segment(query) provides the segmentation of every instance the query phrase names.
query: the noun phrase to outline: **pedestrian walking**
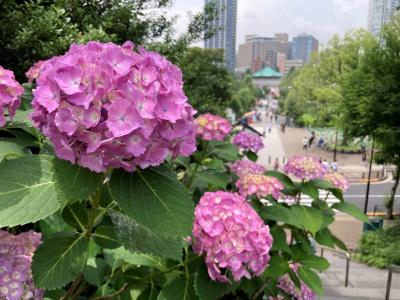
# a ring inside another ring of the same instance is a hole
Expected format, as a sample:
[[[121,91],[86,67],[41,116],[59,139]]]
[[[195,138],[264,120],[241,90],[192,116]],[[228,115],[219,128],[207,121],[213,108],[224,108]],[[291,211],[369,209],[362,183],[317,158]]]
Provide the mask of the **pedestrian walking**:
[[[316,137],[315,133],[316,132],[312,131],[309,140],[308,148],[311,149],[311,147]]]
[[[335,159],[331,164],[331,169],[333,172],[337,172],[338,170],[338,165]]]
[[[272,123],[268,123],[268,132],[271,133],[272,129]]]
[[[274,171],[278,171],[279,167],[279,159],[277,158],[275,158],[274,164],[273,168],[274,166]]]
[[[303,145],[303,150],[305,150],[306,151],[308,147],[308,138],[305,136],[302,141]]]
[[[330,168],[330,166],[327,160],[325,158],[322,163],[322,165],[327,172]]]

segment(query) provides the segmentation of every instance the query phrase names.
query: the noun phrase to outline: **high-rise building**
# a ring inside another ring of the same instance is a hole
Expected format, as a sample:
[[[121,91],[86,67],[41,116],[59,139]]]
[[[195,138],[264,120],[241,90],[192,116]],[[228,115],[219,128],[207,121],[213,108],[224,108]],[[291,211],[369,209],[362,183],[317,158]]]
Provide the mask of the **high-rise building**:
[[[217,0],[216,3],[218,12],[217,17],[213,20],[212,24],[217,28],[217,32],[210,38],[205,40],[205,48],[224,49],[224,58],[226,67],[233,72],[236,66],[235,58],[236,38],[236,31],[237,9],[237,0]],[[205,0],[206,5],[213,0]]]
[[[317,40],[311,35],[303,33],[293,38],[291,50],[291,59],[295,60],[299,60],[300,59],[304,61],[302,62],[309,62],[314,52],[318,52],[319,44],[318,40]]]
[[[277,34],[273,37],[262,37],[255,35],[246,35],[244,44],[239,45],[239,49],[237,63],[237,68],[240,72],[249,69],[253,72],[263,69],[265,67],[278,68],[278,54],[283,54],[288,58],[290,55],[290,45],[287,34]]]
[[[379,37],[381,33],[382,27],[390,21],[392,15],[399,9],[400,5],[400,0],[369,0],[368,23],[368,29],[374,36]]]

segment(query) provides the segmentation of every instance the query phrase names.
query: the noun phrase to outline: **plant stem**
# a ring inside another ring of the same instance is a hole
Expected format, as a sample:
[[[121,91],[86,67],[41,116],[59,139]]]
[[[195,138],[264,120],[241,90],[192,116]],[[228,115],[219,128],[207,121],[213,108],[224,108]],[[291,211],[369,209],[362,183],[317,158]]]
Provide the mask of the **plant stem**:
[[[109,295],[96,297],[91,300],[99,300],[112,299],[122,293],[129,288],[129,287],[128,283],[124,283],[124,284],[120,289],[113,293]]]

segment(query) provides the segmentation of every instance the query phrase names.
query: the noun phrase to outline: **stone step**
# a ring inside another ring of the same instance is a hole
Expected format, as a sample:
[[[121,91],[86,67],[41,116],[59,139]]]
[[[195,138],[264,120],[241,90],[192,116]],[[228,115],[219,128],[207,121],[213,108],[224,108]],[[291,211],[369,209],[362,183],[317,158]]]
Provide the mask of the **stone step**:
[[[338,299],[343,300],[350,299],[359,300],[384,300],[385,296],[386,289],[366,288],[359,288],[329,287],[325,287],[324,295],[318,299],[325,300],[329,300]],[[390,293],[390,300],[400,300],[400,289],[392,289]]]

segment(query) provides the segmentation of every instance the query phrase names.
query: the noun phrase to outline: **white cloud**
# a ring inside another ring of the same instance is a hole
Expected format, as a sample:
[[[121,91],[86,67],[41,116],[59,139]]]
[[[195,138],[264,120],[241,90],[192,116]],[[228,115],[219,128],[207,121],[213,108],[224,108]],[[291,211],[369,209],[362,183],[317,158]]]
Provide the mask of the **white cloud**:
[[[334,8],[334,12],[337,14],[348,14],[353,12],[361,8],[367,4],[368,4],[368,0],[332,0],[332,3]]]

